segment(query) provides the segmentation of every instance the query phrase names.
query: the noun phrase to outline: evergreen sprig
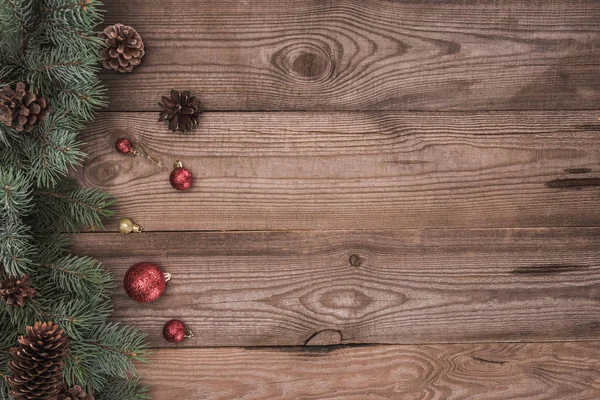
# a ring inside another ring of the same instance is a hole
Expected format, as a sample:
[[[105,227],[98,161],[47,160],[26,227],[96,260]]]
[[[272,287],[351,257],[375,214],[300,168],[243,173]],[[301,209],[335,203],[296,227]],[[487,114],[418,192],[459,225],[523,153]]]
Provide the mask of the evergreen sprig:
[[[139,381],[130,379],[114,379],[106,385],[107,388],[94,398],[97,400],[111,400],[115,399],[126,400],[142,400],[148,398],[146,388],[140,389]]]
[[[52,112],[30,132],[24,133],[0,124],[0,277],[30,275],[35,294],[23,307],[10,306],[0,299],[0,399],[9,399],[5,377],[9,374],[5,363],[10,357],[8,350],[25,331],[25,327],[39,320],[52,320],[63,328],[69,339],[69,355],[63,372],[66,386],[80,385],[100,400],[138,400],[146,398],[146,390],[138,382],[134,361],[143,361],[146,353],[145,337],[137,331],[108,321],[111,311],[110,293],[114,286],[111,275],[93,258],[69,254],[69,240],[62,232],[88,228],[102,227],[102,220],[112,214],[113,198],[108,194],[95,188],[81,188],[67,178],[69,169],[80,165],[85,157],[77,136],[104,103],[105,90],[98,79],[97,54],[102,44],[94,28],[102,21],[99,0],[0,0],[0,87],[24,82],[30,90],[37,89],[52,107]]]

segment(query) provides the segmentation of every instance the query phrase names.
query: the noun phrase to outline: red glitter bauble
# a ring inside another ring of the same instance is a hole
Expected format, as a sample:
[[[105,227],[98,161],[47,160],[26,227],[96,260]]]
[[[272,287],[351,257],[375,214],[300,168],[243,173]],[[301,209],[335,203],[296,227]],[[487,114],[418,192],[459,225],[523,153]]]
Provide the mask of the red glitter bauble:
[[[179,320],[174,319],[169,321],[164,325],[163,332],[164,337],[167,341],[172,342],[179,343],[185,338],[186,334],[186,330],[183,322]]]
[[[170,178],[170,182],[173,188],[181,191],[186,190],[190,188],[193,180],[192,173],[188,169],[184,168],[180,162],[174,164],[174,169],[171,173]]]
[[[125,138],[121,138],[116,141],[115,146],[116,150],[120,153],[125,154],[134,154],[134,149],[132,144],[130,140]]]
[[[165,275],[159,267],[151,263],[144,262],[136,264],[129,268],[124,278],[124,288],[128,296],[134,300],[142,303],[151,302],[159,298],[165,289],[167,279]]]

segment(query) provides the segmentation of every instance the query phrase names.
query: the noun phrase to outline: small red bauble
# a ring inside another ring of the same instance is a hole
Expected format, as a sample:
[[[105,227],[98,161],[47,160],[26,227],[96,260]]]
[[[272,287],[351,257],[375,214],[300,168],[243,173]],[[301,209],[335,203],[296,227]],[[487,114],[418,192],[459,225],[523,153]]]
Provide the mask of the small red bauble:
[[[186,190],[190,188],[193,180],[192,173],[188,169],[184,168],[181,162],[177,161],[174,165],[174,169],[171,173],[170,178],[170,182],[173,188],[182,191]]]
[[[128,296],[134,300],[142,303],[151,302],[159,298],[165,289],[166,283],[170,278],[170,274],[165,274],[157,265],[145,262],[135,264],[129,268],[124,277],[124,288]]]
[[[164,325],[163,332],[163,336],[167,341],[172,342],[179,343],[185,338],[189,338],[194,336],[192,332],[186,329],[182,321],[174,319],[169,321]]]
[[[120,153],[125,154],[138,155],[139,153],[138,151],[134,149],[133,145],[130,140],[125,138],[121,138],[116,141],[115,146],[116,150]]]

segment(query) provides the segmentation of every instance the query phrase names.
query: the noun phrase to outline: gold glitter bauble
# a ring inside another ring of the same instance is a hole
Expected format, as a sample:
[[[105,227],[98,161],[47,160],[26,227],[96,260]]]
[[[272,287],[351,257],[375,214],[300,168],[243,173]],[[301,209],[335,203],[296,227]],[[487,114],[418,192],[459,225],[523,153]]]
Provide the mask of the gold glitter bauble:
[[[138,225],[134,223],[131,219],[127,218],[124,218],[119,220],[119,232],[123,234],[128,234],[133,232],[136,233],[142,232],[142,228]]]

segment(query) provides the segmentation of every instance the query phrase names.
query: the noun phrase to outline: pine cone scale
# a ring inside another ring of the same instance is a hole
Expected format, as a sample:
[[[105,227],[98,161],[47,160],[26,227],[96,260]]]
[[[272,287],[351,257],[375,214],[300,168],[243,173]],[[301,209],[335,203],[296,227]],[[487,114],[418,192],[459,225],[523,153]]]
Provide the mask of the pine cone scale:
[[[179,128],[180,127],[179,122],[179,116],[178,114],[174,114],[171,118],[169,124],[169,128],[173,131],[177,131]]]
[[[23,103],[28,107],[36,100],[36,96],[33,93],[29,92],[24,96],[23,101]]]

